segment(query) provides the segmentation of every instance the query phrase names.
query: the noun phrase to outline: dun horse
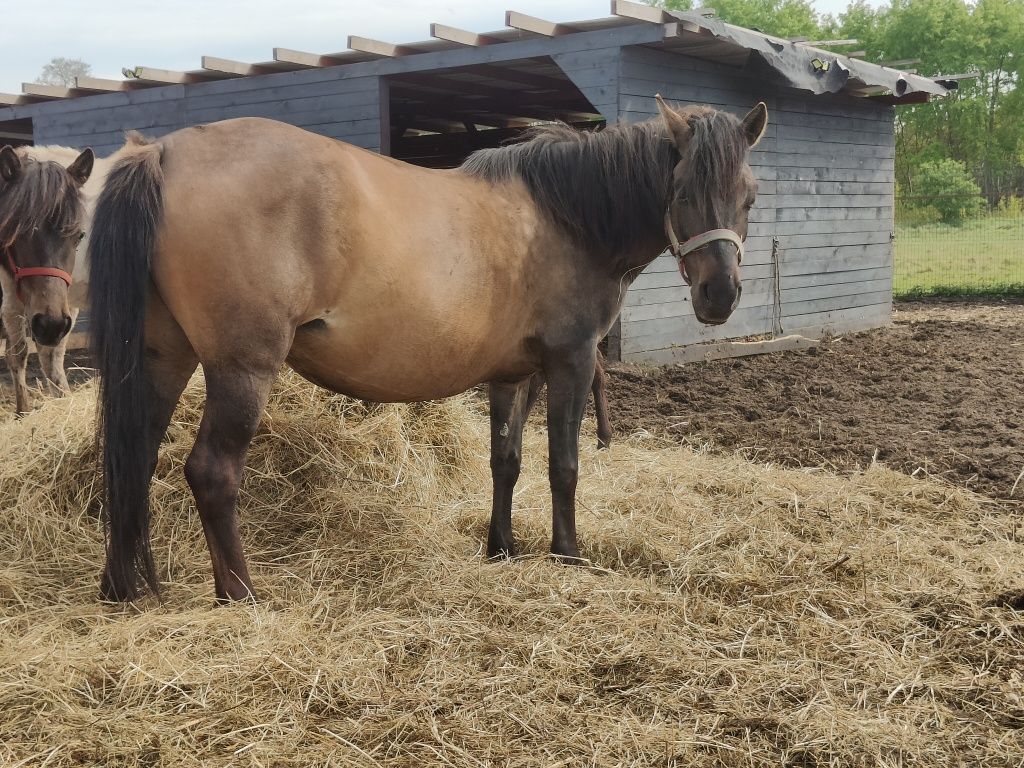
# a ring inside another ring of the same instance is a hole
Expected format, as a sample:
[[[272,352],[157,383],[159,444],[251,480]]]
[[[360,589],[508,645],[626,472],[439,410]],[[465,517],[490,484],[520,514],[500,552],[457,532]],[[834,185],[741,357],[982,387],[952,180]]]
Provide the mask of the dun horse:
[[[7,344],[6,356],[15,388],[17,413],[24,413],[30,407],[25,377],[28,354],[26,336],[29,331],[37,345],[40,365],[51,387],[62,393],[68,389],[63,361],[67,338],[84,296],[85,260],[75,258],[76,249],[83,251],[83,222],[101,181],[93,171],[94,159],[91,150],[79,151],[63,148],[38,148],[14,149],[8,145],[0,149],[0,284],[3,294],[1,316]]]
[[[184,129],[152,143],[135,138],[111,170],[96,209],[90,243],[94,351],[100,372],[108,547],[102,590],[107,599],[130,600],[139,594],[138,575],[158,589],[149,540],[148,490],[160,442],[181,392],[199,363],[205,368],[206,407],[185,471],[206,533],[219,600],[254,596],[234,511],[245,456],[278,369],[286,363],[310,380],[334,391],[374,401],[418,401],[449,396],[481,382],[490,382],[493,503],[487,549],[489,557],[514,554],[511,512],[531,377],[542,370],[548,386],[549,475],[553,504],[552,553],[570,562],[579,558],[575,521],[579,426],[595,369],[596,345],[615,319],[630,281],[670,243],[689,284],[696,317],[706,323],[724,323],[740,300],[739,261],[756,188],[746,157],[765,129],[768,110],[760,103],[742,119],[703,106],[674,110],[660,102],[661,119],[589,133],[548,125],[520,144],[476,152],[458,170],[426,170],[265,119],[242,119]]]
[[[68,333],[72,330],[86,299],[89,273],[85,237],[90,230],[95,203],[110,167],[119,157],[119,153],[110,158],[94,160],[90,172],[85,172],[85,164],[91,157],[91,151],[82,152],[71,147],[43,146],[16,150],[6,146],[13,179],[27,163],[56,163],[87,180],[80,181],[83,209],[80,229],[75,231],[79,241],[73,266],[68,269],[72,278],[68,294],[71,322]],[[13,271],[0,272],[1,331],[6,340],[6,356],[15,391],[16,413],[22,414],[29,410],[29,395],[26,380],[29,318],[19,292],[14,286],[17,281]],[[60,173],[51,166],[48,172],[32,174],[19,201],[5,206],[7,213],[3,224],[13,233],[16,222],[22,222],[26,232],[38,231],[38,215],[54,217],[66,205],[68,214],[74,211],[67,201],[74,193],[74,187],[53,183]],[[52,394],[64,394],[70,390],[63,363],[69,336],[65,335],[53,346],[37,346],[40,365]],[[599,351],[592,386],[597,424],[598,448],[609,448],[612,436],[605,387],[606,379],[602,356]],[[544,386],[543,373],[537,372],[530,383],[530,408]],[[13,260],[0,251],[5,267],[11,271]]]

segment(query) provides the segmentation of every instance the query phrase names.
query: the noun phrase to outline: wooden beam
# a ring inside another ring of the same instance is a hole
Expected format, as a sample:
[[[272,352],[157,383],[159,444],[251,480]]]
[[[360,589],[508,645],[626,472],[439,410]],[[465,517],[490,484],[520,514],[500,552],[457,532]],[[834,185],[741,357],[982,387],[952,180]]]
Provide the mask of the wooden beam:
[[[873,101],[891,105],[914,104],[926,103],[930,101],[930,94],[923,92],[916,92],[906,96],[900,97],[893,94],[883,94],[875,96],[868,96]]]
[[[505,25],[510,28],[517,29],[548,37],[558,36],[575,32],[573,28],[565,25],[551,22],[514,11],[506,11]]]
[[[562,91],[539,93],[501,88],[460,80],[455,80],[431,73],[408,73],[392,77],[391,82],[397,88],[406,87],[423,100],[450,97],[465,97],[461,100],[468,105],[487,105],[482,108],[489,111],[499,111],[496,105],[514,106],[515,110],[505,114],[518,114],[524,116],[534,116],[529,112],[515,111],[526,108],[543,107],[548,115],[554,110],[563,111],[589,111],[590,105],[583,96],[576,91]]]
[[[502,42],[501,40],[458,28],[438,23],[431,23],[430,28],[431,37],[467,46],[478,47]]]
[[[343,54],[318,54],[283,48],[273,48],[273,59],[278,62],[310,68],[316,68],[334,66],[344,63]]]
[[[729,341],[693,344],[673,351],[673,361],[680,366],[698,362],[731,358],[760,354],[806,349],[818,346],[821,342],[816,339],[797,334],[792,334],[771,339],[750,342],[738,341]]]
[[[525,72],[502,66],[489,64],[479,64],[457,70],[450,70],[454,72],[463,71],[505,82],[512,82],[528,86],[533,90],[552,91],[563,91],[573,88],[571,81],[529,72]]]
[[[702,11],[711,9],[697,9],[691,12],[684,12],[687,17],[682,19],[658,8],[628,0],[611,0],[611,11],[613,15],[645,22],[665,25],[665,31],[666,37],[678,37],[680,30],[692,33],[699,33],[703,30],[696,23],[697,18],[703,16]]]
[[[611,0],[611,11],[612,15],[658,24],[670,23],[678,20],[663,9],[629,0]]]
[[[212,80],[225,79],[224,75],[214,72],[186,72],[154,68],[142,66],[138,66],[134,68],[124,68],[121,73],[129,80],[137,80],[160,84],[190,84],[208,82]]]
[[[0,92],[0,106],[17,106],[30,102],[21,94],[12,94]]]
[[[948,75],[939,75],[931,76],[930,79],[936,82],[952,81],[957,82],[966,80],[979,78],[979,72],[972,72],[970,73]]]
[[[866,50],[860,50],[858,51],[849,52],[845,54],[849,58],[856,58],[861,59],[865,58],[867,54]]]
[[[133,86],[129,81],[98,78],[87,76],[81,76],[76,78],[74,87],[78,90],[101,92],[117,92],[131,90]]]
[[[273,73],[283,71],[276,68],[210,56],[201,56],[201,68],[214,73],[232,76],[249,76]]]
[[[856,39],[834,39],[832,40],[800,41],[805,45],[817,47],[838,47],[843,46],[858,45],[860,42]]]
[[[397,112],[405,108],[404,104],[397,102],[408,102],[410,111],[415,111],[420,104],[439,113],[459,117],[477,115],[499,116],[507,119],[526,118],[534,120],[558,120],[569,121],[581,114],[589,115],[590,104],[550,100],[547,104],[527,98],[522,102],[508,98],[462,98],[456,95],[440,93],[426,93],[416,82],[391,81],[391,92],[395,101],[394,108]]]
[[[22,83],[22,91],[24,95],[36,98],[45,99],[62,99],[71,97],[74,95],[71,89],[61,86],[57,86],[34,83]]]
[[[405,45],[400,45],[353,35],[348,37],[347,47],[351,50],[382,57],[395,57],[419,52],[415,49]]]

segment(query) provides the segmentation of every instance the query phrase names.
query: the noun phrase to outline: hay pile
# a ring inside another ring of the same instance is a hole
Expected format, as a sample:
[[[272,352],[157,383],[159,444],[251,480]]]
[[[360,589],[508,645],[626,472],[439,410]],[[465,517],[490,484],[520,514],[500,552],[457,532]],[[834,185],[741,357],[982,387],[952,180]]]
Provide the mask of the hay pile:
[[[156,558],[167,583],[164,603],[130,608],[100,606],[96,599],[102,549],[92,448],[90,387],[0,429],[0,765],[70,766],[571,765],[626,766],[1019,765],[1024,743],[1024,621],[997,596],[1024,585],[1022,535],[1009,512],[985,499],[876,468],[850,478],[772,468],[632,438],[599,455],[584,440],[579,517],[583,550],[593,568],[560,567],[544,558],[550,532],[543,433],[531,426],[513,521],[526,556],[515,563],[486,563],[481,557],[489,510],[486,419],[471,396],[420,406],[368,406],[324,393],[288,375],[280,381],[250,457],[242,501],[243,531],[261,604],[215,607],[208,553],[181,471],[198,418],[199,388],[191,387],[164,449],[154,485]]]

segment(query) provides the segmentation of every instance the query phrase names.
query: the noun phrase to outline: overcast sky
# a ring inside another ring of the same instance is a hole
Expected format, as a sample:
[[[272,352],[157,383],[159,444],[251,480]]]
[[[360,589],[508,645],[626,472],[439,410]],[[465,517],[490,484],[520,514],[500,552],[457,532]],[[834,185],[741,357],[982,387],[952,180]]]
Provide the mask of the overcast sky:
[[[428,3],[411,0],[155,0],[47,0],[43,2],[2,0],[0,16],[5,32],[0,47],[0,92],[19,93],[23,82],[36,80],[45,62],[56,56],[79,58],[91,64],[95,76],[121,79],[120,68],[142,65],[166,69],[197,69],[203,54],[246,61],[270,60],[273,46],[322,53],[343,51],[350,33],[397,43],[428,39],[430,21],[482,32],[503,28],[504,12],[508,8],[554,21],[596,18],[609,15],[608,0],[444,0]],[[822,13],[835,13],[846,6],[846,0],[813,0]],[[701,4],[713,6],[713,0]]]

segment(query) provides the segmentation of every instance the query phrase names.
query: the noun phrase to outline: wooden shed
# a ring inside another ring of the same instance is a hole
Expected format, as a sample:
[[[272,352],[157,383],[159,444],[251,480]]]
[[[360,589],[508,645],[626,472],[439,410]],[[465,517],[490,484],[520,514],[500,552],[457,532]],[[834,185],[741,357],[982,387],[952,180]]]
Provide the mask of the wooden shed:
[[[70,88],[25,84],[21,95],[0,95],[0,140],[92,147],[104,155],[117,149],[129,128],[157,136],[189,125],[240,116],[271,117],[421,165],[450,168],[476,148],[499,145],[537,121],[559,120],[593,130],[612,122],[644,120],[656,115],[655,92],[674,102],[708,104],[742,114],[759,100],[768,103],[770,127],[751,158],[760,185],[742,270],[744,290],[740,307],[725,325],[710,328],[697,322],[672,258],[658,257],[630,288],[621,317],[608,342],[612,359],[657,362],[683,361],[738,353],[732,339],[800,334],[810,336],[875,327],[888,323],[891,307],[894,172],[894,104],[922,102],[955,88],[955,81],[930,79],[824,50],[823,43],[783,40],[721,22],[701,11],[672,13],[622,0],[614,0],[610,17],[561,25],[509,11],[504,30],[480,34],[435,24],[429,41],[397,44],[352,37],[347,51],[322,55],[275,48],[272,60],[252,64],[204,56],[201,69],[179,72],[139,67],[124,72],[125,80],[81,78]]]

